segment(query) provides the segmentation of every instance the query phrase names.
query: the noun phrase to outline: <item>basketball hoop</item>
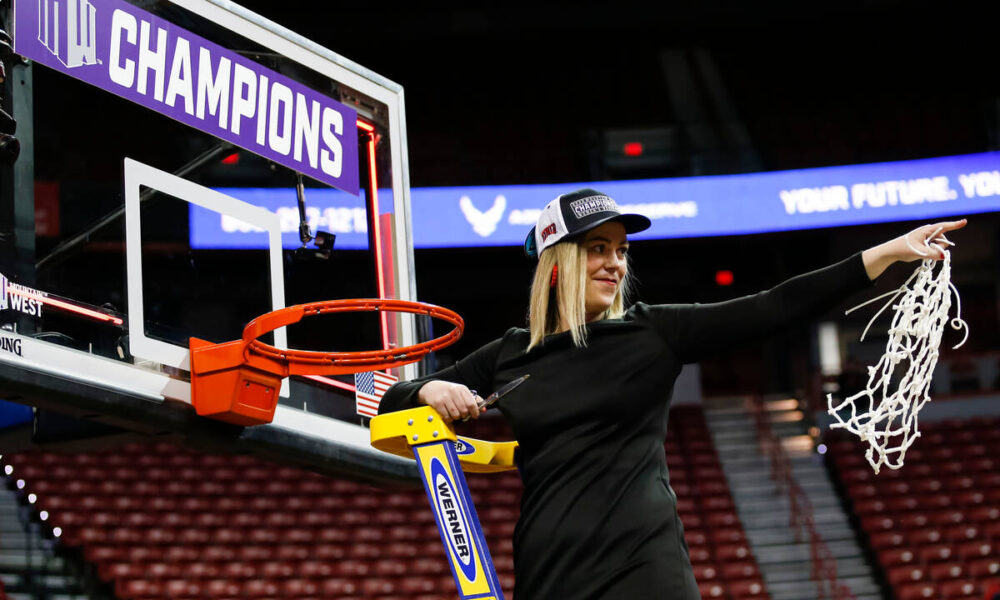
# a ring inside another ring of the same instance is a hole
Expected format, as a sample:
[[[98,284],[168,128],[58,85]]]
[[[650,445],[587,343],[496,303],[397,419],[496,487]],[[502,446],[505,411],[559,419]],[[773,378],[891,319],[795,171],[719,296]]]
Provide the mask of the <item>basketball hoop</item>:
[[[247,426],[268,423],[272,420],[282,379],[291,375],[337,375],[392,368],[415,362],[432,352],[449,346],[460,338],[464,330],[464,321],[456,312],[432,304],[390,299],[349,299],[316,302],[292,306],[264,314],[247,324],[240,340],[217,344],[194,338],[190,339],[192,402],[198,414],[235,424]],[[336,313],[369,312],[401,312],[424,315],[451,323],[454,327],[451,331],[433,340],[398,348],[351,352],[329,352],[283,349],[261,342],[259,337],[278,328],[297,323],[305,317]]]

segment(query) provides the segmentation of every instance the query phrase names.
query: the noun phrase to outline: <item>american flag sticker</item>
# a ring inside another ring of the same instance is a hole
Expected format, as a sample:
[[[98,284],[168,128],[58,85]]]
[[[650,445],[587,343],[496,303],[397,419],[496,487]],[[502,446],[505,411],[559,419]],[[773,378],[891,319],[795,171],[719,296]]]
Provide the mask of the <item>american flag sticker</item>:
[[[370,417],[377,416],[382,395],[399,379],[382,371],[374,371],[355,373],[356,401],[356,412],[360,415]]]

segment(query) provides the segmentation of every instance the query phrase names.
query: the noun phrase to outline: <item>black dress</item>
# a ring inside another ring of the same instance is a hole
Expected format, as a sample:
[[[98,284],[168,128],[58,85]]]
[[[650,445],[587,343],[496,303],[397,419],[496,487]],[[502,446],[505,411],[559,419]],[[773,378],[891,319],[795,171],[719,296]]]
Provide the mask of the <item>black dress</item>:
[[[525,352],[529,339],[528,330],[515,328],[448,368],[425,378],[397,384],[383,396],[380,413],[414,407],[422,383],[435,378],[463,384],[483,395],[526,373],[532,377],[496,404],[519,442],[518,464],[524,485],[520,517],[514,534],[515,596],[518,600],[662,598],[696,600],[701,598],[691,567],[665,459],[664,444],[673,384],[683,365],[817,316],[850,294],[871,285],[859,254],[834,265],[787,281],[769,291],[721,303],[702,305],[635,305],[621,318],[590,323],[587,348],[575,348],[568,332],[549,336],[541,346]]]

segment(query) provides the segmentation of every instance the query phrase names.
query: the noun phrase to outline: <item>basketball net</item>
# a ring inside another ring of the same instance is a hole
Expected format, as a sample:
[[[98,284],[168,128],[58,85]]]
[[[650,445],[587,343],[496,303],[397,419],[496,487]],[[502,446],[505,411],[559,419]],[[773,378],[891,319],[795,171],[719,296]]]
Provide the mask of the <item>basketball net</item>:
[[[915,271],[898,290],[876,297],[849,310],[845,314],[886,297],[892,296],[870,321],[861,336],[862,342],[873,322],[890,306],[895,311],[885,352],[875,366],[869,366],[866,388],[835,405],[832,395],[827,394],[828,412],[837,420],[830,429],[842,428],[852,432],[868,445],[865,455],[877,475],[882,464],[894,469],[902,468],[906,451],[920,435],[918,427],[918,412],[931,399],[929,394],[932,375],[939,356],[938,351],[946,322],[955,330],[965,329],[965,336],[954,348],[964,344],[968,336],[968,326],[961,318],[961,306],[958,291],[951,282],[950,251],[944,250],[942,260],[923,259]],[[956,302],[956,316],[949,321],[952,292]],[[850,417],[845,420],[840,414],[849,409]],[[918,255],[928,255],[910,246]]]

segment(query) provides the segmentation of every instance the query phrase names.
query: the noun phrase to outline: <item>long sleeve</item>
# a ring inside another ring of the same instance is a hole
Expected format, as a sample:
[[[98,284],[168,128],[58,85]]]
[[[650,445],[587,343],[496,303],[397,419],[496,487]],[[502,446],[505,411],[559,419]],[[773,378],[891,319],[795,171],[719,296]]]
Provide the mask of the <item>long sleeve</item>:
[[[723,302],[710,304],[660,305],[637,305],[635,309],[637,318],[648,318],[663,337],[680,360],[685,363],[696,362],[714,353],[761,338],[790,326],[820,315],[853,293],[871,286],[873,282],[867,277],[861,252],[834,265],[792,278],[767,291]]]
[[[492,392],[493,378],[499,353],[505,340],[501,338],[487,344],[451,366],[430,375],[409,381],[402,381],[392,386],[383,396],[379,408],[380,414],[412,408],[419,406],[418,393],[424,384],[433,380],[442,380],[462,384],[476,391],[482,398]]]

